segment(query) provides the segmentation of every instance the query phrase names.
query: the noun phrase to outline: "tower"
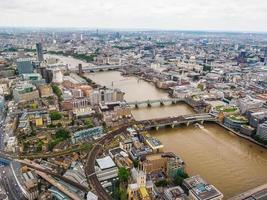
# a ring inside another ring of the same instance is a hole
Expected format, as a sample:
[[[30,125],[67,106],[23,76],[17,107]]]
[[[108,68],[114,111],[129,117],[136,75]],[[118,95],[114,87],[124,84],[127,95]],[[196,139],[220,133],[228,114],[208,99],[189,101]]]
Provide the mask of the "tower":
[[[42,43],[36,43],[37,60],[40,62],[42,62],[44,59],[43,52]]]
[[[80,77],[83,73],[82,64],[80,63],[78,65],[79,73]]]
[[[267,63],[267,47],[265,47],[264,58],[264,64],[266,67]]]

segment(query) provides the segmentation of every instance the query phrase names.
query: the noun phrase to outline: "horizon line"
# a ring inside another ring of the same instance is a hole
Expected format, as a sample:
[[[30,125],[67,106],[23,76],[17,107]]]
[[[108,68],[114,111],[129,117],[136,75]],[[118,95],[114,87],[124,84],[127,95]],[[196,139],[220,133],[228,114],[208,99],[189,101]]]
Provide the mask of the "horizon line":
[[[176,32],[174,31],[181,32],[197,32],[216,33],[233,33],[252,34],[267,34],[267,31],[256,31],[250,30],[252,31],[244,30],[234,30],[210,29],[185,29],[165,28],[135,28],[111,27],[113,28],[109,27],[81,27],[83,26],[77,27],[73,26],[65,27],[67,26],[62,27],[58,26],[57,27],[49,26],[6,26],[0,25],[0,29],[5,29],[3,28],[10,29],[14,28],[17,29],[65,29],[84,30],[99,30],[97,31],[104,30],[123,31],[159,31]]]

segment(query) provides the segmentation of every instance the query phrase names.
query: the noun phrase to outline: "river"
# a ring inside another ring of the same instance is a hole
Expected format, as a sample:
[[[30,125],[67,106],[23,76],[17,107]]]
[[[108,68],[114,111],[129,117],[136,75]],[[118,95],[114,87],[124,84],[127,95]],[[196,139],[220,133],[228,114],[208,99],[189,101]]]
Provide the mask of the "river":
[[[215,124],[204,124],[205,128],[201,129],[194,126],[175,128],[161,129],[158,131],[152,131],[151,134],[158,138],[164,145],[164,150],[173,152],[180,156],[186,163],[187,172],[191,175],[200,175],[209,182],[217,187],[224,195],[225,199],[231,197],[254,187],[267,183],[267,150],[257,145],[239,137],[219,126]],[[119,88],[125,92],[125,100],[128,101],[167,98],[168,96],[165,92],[156,88],[150,83],[138,79],[134,77],[122,77],[119,72],[113,71],[88,74],[87,76],[99,84],[109,87]],[[184,104],[178,104],[163,107],[159,106],[153,106],[150,108],[142,107],[138,109],[132,109],[133,116],[138,120],[164,117],[169,116],[189,114],[194,113],[193,109]]]

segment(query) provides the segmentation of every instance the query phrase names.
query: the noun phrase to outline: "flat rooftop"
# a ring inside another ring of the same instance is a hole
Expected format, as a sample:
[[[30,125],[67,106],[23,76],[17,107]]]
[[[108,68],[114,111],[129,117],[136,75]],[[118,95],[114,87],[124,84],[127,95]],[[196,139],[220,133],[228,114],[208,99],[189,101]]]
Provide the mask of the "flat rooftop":
[[[216,198],[223,198],[223,194],[216,188],[212,185],[209,184],[205,181],[198,175],[186,179],[184,180],[184,184],[194,195],[197,199],[202,200],[208,200]]]

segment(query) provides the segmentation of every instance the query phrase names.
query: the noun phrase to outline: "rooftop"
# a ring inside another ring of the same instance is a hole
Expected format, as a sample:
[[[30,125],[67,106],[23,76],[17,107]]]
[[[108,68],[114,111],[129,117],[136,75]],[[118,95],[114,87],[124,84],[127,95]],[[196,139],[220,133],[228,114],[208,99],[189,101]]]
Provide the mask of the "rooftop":
[[[96,161],[101,170],[102,170],[114,167],[116,166],[114,162],[111,158],[110,156],[106,156],[106,157],[98,159],[96,159]]]
[[[205,181],[198,175],[186,179],[184,180],[184,184],[192,193],[197,199],[202,200],[206,200],[216,198],[223,198],[223,194],[217,189],[212,185],[209,184]]]

